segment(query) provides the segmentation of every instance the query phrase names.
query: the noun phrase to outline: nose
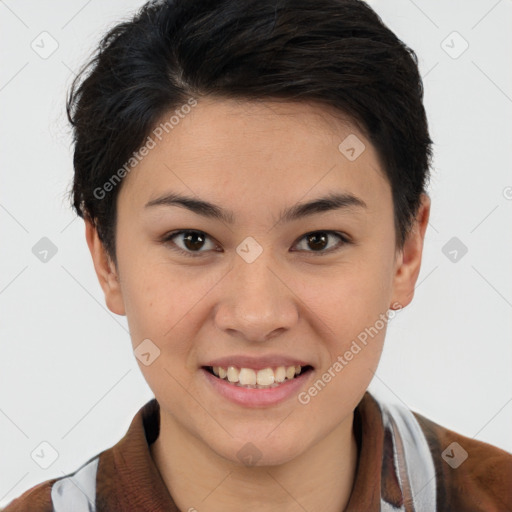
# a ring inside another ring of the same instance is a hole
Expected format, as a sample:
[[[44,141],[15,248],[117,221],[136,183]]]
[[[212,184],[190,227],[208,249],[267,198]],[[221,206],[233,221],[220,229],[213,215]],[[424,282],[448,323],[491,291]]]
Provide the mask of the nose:
[[[217,327],[232,336],[251,342],[264,342],[291,329],[298,322],[297,298],[285,278],[281,275],[277,266],[264,256],[265,251],[254,262],[248,263],[241,258],[237,259],[224,284],[223,293],[215,310],[215,322]]]

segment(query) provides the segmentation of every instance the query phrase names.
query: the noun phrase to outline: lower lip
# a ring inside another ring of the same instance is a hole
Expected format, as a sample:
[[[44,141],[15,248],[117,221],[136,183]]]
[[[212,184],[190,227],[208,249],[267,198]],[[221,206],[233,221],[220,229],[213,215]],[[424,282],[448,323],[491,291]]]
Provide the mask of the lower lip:
[[[284,401],[293,396],[297,396],[300,389],[310,377],[314,370],[310,370],[297,376],[293,379],[287,380],[278,386],[271,388],[246,388],[234,385],[223,379],[216,377],[202,367],[201,372],[205,377],[207,381],[213,388],[218,393],[229,400],[239,405],[250,407],[262,407],[274,405]]]

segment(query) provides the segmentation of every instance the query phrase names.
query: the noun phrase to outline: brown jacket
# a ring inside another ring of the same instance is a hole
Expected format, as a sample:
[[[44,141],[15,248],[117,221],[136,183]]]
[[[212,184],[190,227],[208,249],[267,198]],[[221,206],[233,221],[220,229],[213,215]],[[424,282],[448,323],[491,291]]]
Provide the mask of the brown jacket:
[[[452,432],[403,407],[380,402],[367,392],[355,411],[354,429],[359,447],[359,457],[355,481],[346,512],[512,512],[512,455],[496,447]],[[46,481],[31,488],[4,508],[4,512],[179,512],[151,457],[149,446],[159,435],[159,403],[153,398],[138,411],[124,437],[115,445],[92,458],[72,474]]]

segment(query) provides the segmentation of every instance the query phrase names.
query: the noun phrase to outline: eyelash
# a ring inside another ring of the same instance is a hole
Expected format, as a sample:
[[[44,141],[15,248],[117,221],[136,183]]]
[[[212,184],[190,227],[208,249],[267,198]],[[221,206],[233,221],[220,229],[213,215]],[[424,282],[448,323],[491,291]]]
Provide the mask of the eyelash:
[[[206,238],[210,238],[205,232],[189,229],[187,230],[180,230],[171,232],[165,235],[162,239],[162,243],[167,244],[171,243],[170,249],[188,257],[196,258],[201,256],[204,253],[209,251],[186,251],[177,246],[172,240],[174,238],[185,233],[189,234],[191,233],[205,235]],[[297,243],[301,241],[309,235],[318,234],[336,235],[342,242],[337,246],[326,251],[301,251],[304,252],[310,252],[315,256],[323,256],[338,251],[344,246],[353,243],[344,233],[326,230],[322,231],[319,230],[306,233],[299,239]]]

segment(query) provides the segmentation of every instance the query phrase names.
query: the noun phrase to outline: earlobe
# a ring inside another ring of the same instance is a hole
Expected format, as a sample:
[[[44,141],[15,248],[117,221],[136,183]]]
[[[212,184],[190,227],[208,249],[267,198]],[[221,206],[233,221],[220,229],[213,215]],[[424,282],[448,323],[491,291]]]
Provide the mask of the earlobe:
[[[399,303],[401,307],[405,307],[412,301],[417,280],[420,272],[425,234],[429,219],[431,202],[430,198],[427,194],[423,193],[421,197],[421,203],[414,223],[408,235],[403,248],[400,254],[397,258],[397,263],[393,283],[393,294],[391,303]]]
[[[105,296],[106,304],[109,310],[118,315],[125,315],[125,310],[121,287],[117,270],[111,259],[108,255],[98,235],[96,227],[89,219],[85,219],[86,240],[92,257],[96,274]]]

